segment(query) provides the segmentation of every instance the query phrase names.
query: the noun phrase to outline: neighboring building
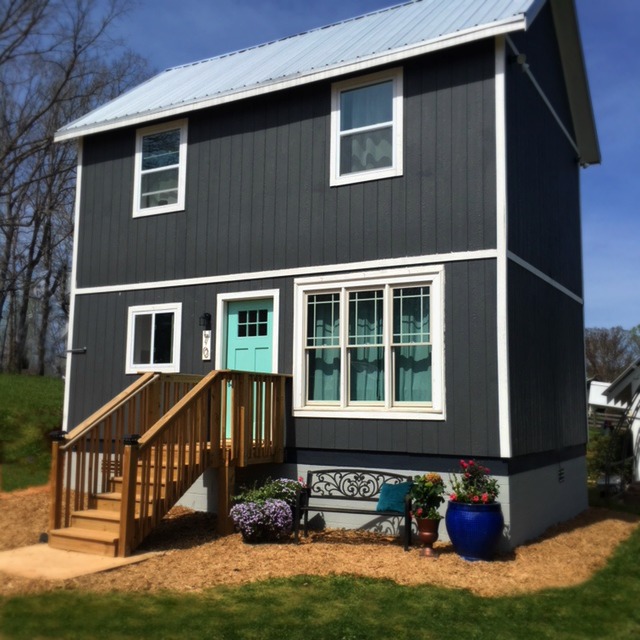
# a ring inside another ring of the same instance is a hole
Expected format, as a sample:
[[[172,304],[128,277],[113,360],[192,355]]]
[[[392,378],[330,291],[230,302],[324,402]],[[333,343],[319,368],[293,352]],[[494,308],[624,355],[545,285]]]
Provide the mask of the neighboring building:
[[[634,362],[609,385],[604,392],[604,396],[609,404],[622,408],[623,412],[623,421],[620,426],[630,429],[632,453],[634,457],[633,478],[636,482],[640,480],[640,358]]]
[[[168,70],[58,131],[57,140],[79,140],[80,150],[65,420],[70,428],[120,391],[138,370],[204,374],[214,367],[292,373],[291,408],[286,435],[286,470],[296,477],[315,467],[367,467],[415,473],[456,471],[459,457],[481,459],[499,479],[510,544],[518,544],[586,508],[586,392],[584,380],[583,304],[579,167],[601,162],[573,0],[421,0],[229,55]],[[192,491],[188,504],[204,506],[214,475]],[[201,317],[212,315],[212,356],[202,345]]]
[[[599,428],[612,429],[625,414],[628,408],[626,403],[620,403],[606,397],[606,392],[610,386],[611,382],[603,382],[596,380],[588,380],[587,384],[588,394],[588,423],[590,428]]]

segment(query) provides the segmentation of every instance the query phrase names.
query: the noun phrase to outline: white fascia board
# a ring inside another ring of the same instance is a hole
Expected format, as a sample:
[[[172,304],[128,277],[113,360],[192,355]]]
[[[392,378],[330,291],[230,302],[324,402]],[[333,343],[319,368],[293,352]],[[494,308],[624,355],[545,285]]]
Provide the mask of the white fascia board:
[[[526,29],[526,19],[523,14],[479,28],[473,28],[450,34],[423,43],[410,45],[383,54],[377,53],[345,65],[336,65],[319,71],[317,70],[281,80],[262,84],[251,88],[239,91],[235,90],[210,98],[200,99],[166,108],[162,108],[101,123],[91,124],[76,128],[59,130],[54,137],[54,142],[59,142],[115,129],[138,125],[161,118],[168,118],[219,105],[336,77],[367,70],[374,67],[397,62],[406,59],[479,40]]]

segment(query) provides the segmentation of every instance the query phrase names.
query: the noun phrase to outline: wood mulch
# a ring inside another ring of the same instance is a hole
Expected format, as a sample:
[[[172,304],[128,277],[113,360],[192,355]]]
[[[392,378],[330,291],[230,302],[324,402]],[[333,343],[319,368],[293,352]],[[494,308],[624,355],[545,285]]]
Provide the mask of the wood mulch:
[[[605,564],[619,543],[629,537],[640,521],[639,517],[603,509],[590,509],[571,521],[551,528],[540,538],[490,562],[469,563],[458,557],[449,544],[436,543],[437,559],[425,558],[416,547],[405,553],[395,539],[364,532],[336,530],[315,533],[298,545],[291,543],[252,545],[244,544],[239,534],[218,538],[215,533],[215,516],[175,507],[139,550],[160,552],[144,562],[96,574],[58,582],[17,578],[0,574],[0,595],[34,593],[62,588],[95,591],[155,592],[161,590],[196,592],[219,585],[235,585],[272,578],[305,574],[314,575],[346,574],[390,579],[402,585],[430,584],[444,587],[469,589],[476,594],[491,597],[538,591],[542,589],[575,585],[586,581]],[[35,544],[48,526],[48,490],[44,487],[0,495],[0,551]]]

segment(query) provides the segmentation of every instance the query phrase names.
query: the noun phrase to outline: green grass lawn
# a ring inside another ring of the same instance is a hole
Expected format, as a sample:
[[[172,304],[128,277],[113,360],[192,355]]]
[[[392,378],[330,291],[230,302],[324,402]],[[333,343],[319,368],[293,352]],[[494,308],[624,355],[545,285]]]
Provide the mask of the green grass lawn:
[[[49,431],[61,429],[64,381],[54,378],[1,374],[0,379],[0,458],[2,478],[1,490],[8,491],[47,483],[50,465],[50,442],[48,436]]]

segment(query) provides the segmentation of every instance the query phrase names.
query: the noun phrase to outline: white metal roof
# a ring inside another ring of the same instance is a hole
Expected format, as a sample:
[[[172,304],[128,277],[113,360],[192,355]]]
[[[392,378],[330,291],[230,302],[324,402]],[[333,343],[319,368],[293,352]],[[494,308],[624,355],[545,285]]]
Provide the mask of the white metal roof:
[[[527,29],[546,0],[415,0],[369,14],[247,49],[167,70],[59,130],[55,139],[60,141],[125,126],[134,125],[297,85],[361,70],[486,37]],[[570,28],[571,50],[578,49],[577,64],[583,63],[577,24]],[[585,83],[579,87],[577,104],[582,104],[585,88],[588,105],[587,116],[592,113],[583,65],[577,72],[585,76]],[[552,4],[569,4],[575,24],[574,0],[550,0]],[[572,21],[563,17],[562,24]]]

